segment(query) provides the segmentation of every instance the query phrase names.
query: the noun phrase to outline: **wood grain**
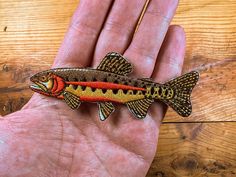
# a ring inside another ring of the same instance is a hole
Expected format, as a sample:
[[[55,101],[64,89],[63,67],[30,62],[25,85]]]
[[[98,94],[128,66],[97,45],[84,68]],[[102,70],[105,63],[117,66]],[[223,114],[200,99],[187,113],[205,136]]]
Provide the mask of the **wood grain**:
[[[236,23],[236,1],[232,0],[180,0],[179,8],[172,24],[177,24],[181,25],[185,28],[187,40],[186,58],[183,73],[195,69],[199,70],[201,75],[200,80],[192,95],[193,105],[193,114],[188,118],[182,118],[177,115],[173,111],[169,110],[160,131],[160,137],[157,154],[153,163],[147,176],[152,177],[157,176],[161,177],[190,176],[219,177],[217,176],[227,177],[236,176],[236,146],[235,142],[236,122]],[[78,0],[70,1],[63,0],[59,1],[53,0],[35,0],[31,1],[23,0],[12,0],[6,1],[0,0],[0,114],[5,115],[20,109],[28,100],[31,97],[32,93],[28,88],[30,76],[38,71],[50,68],[65,33],[71,17],[74,10],[78,4]]]
[[[150,177],[202,177],[200,176],[209,177],[231,177],[236,176],[236,136],[235,132],[236,128],[236,124],[231,123],[192,123],[164,124],[161,126],[159,142],[157,154],[147,176]]]
[[[176,115],[173,111],[169,111],[165,120],[168,122],[174,122],[179,121],[183,122],[188,121],[236,121],[236,72],[235,68],[236,64],[236,1],[229,0],[225,1],[221,0],[218,1],[214,0],[200,0],[196,1],[192,0],[180,0],[180,5],[177,11],[177,14],[174,19],[173,24],[179,24],[183,26],[186,32],[187,44],[186,58],[183,72],[186,72],[190,70],[196,69],[200,71],[200,82],[193,92],[193,113],[191,117],[183,119]]]
[[[50,68],[67,28],[69,22],[74,10],[79,2],[77,1],[56,1],[40,0],[28,1],[16,0],[6,1],[0,0],[0,77],[0,114],[5,115],[20,109],[27,101],[31,97],[32,93],[28,88],[30,76],[38,71]]]

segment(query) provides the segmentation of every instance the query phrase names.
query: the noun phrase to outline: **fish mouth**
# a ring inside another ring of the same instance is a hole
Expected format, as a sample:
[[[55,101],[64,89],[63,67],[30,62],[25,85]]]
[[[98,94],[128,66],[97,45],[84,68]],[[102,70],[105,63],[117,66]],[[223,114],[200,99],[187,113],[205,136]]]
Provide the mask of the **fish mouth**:
[[[36,91],[41,92],[46,92],[47,90],[45,86],[39,82],[35,82],[31,81],[34,83],[30,85],[30,87],[32,90],[38,92]]]
[[[33,90],[37,90],[42,91],[42,90],[38,85],[33,83],[33,84],[30,85],[30,88]]]

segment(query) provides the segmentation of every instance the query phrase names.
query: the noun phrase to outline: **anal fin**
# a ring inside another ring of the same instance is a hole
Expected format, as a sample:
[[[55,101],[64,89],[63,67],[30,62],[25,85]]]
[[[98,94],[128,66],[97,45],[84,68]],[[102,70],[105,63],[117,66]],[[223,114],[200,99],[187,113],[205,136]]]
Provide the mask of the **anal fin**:
[[[126,104],[128,108],[134,115],[136,117],[140,119],[142,119],[146,117],[147,113],[148,110],[150,106],[154,101],[153,99],[146,99],[148,98],[144,99],[138,100],[127,102]]]
[[[81,103],[79,97],[75,95],[72,93],[65,91],[63,94],[65,102],[67,103],[67,105],[73,109],[77,109],[80,105]]]
[[[99,114],[100,120],[104,121],[105,120],[108,118],[111,113],[115,111],[115,109],[114,105],[110,102],[100,102],[102,103],[98,103],[99,107]]]

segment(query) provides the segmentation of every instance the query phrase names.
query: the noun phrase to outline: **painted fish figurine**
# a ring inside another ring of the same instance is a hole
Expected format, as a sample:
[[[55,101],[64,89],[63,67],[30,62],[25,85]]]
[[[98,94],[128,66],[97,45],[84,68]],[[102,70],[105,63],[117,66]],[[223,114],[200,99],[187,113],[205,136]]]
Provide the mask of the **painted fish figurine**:
[[[122,55],[112,52],[107,54],[96,69],[84,68],[57,68],[43,71],[34,75],[29,79],[34,83],[29,87],[34,91],[44,95],[54,97],[65,100],[65,101],[72,109],[76,109],[80,106],[81,102],[97,102],[99,107],[99,116],[101,120],[105,120],[115,109],[113,102],[125,104],[135,117],[140,119],[145,118],[149,107],[155,101],[161,101],[175,110],[181,116],[186,117],[190,115],[192,111],[192,108],[190,100],[190,95],[199,78],[199,73],[195,71],[190,72],[175,79],[169,81],[163,84],[153,82],[149,79],[136,79],[126,76],[132,72],[132,66]]]

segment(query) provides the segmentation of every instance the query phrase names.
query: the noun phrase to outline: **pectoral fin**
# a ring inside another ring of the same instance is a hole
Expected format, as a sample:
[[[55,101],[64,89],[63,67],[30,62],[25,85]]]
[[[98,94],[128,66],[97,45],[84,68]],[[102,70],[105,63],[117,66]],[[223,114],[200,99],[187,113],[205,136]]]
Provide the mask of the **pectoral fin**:
[[[128,102],[126,104],[128,108],[134,115],[136,117],[140,119],[141,119],[145,118],[148,110],[150,106],[154,101],[153,99],[143,99],[139,100]]]
[[[73,109],[77,109],[80,105],[81,103],[79,97],[75,95],[72,93],[65,91],[63,94],[65,102],[69,105],[67,106],[69,106]]]
[[[98,103],[99,107],[99,114],[100,120],[104,121],[104,120],[108,118],[111,113],[114,112],[115,108],[113,104],[110,102],[101,102],[103,103]]]

